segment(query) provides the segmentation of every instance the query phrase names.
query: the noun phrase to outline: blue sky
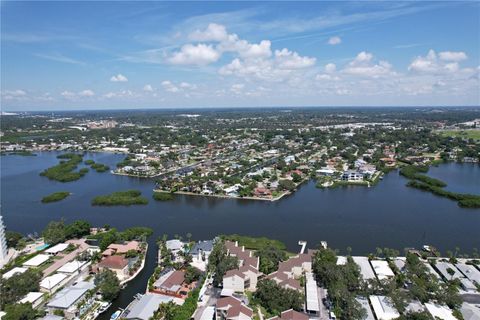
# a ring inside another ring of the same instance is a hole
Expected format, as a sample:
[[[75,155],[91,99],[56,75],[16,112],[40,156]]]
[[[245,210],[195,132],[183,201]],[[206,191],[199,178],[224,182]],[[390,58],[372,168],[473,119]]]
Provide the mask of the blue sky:
[[[1,110],[54,110],[116,108],[302,106],[383,105],[479,105],[480,2],[313,2],[236,2],[232,1],[202,2],[23,2],[3,1],[1,7]]]

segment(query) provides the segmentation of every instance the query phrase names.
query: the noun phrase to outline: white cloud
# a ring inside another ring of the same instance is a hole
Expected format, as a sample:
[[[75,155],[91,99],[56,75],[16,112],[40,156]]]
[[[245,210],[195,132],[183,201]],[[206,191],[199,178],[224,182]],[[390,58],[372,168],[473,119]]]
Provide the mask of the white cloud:
[[[143,91],[148,92],[153,92],[153,88],[150,84],[146,84],[143,88]]]
[[[65,98],[70,99],[75,97],[76,96],[75,92],[68,91],[64,91],[59,94]]]
[[[230,89],[230,91],[236,94],[238,94],[242,93],[243,89],[245,88],[245,84],[233,84]]]
[[[119,75],[115,75],[110,78],[110,81],[115,82],[127,82],[128,80],[128,78],[121,74],[117,74]]]
[[[172,56],[168,60],[171,64],[180,65],[206,65],[217,61],[220,57],[220,53],[215,50],[212,45],[202,44],[193,45],[191,44],[187,44],[181,47],[180,51],[174,52]]]
[[[77,94],[81,97],[91,97],[95,95],[94,91],[93,91],[89,89],[81,91]]]
[[[19,89],[15,90],[7,90],[2,92],[2,95],[6,95],[14,97],[22,97],[27,95],[26,91]]]
[[[356,56],[354,60],[349,63],[342,71],[342,73],[358,76],[371,77],[379,77],[389,75],[393,75],[394,73],[393,69],[391,64],[386,61],[380,61],[377,63],[373,63],[373,54],[363,51]]]
[[[325,65],[324,69],[326,73],[332,73],[336,71],[336,65],[332,63],[327,63],[329,64]]]
[[[342,41],[340,37],[336,36],[329,38],[328,43],[330,45],[336,45],[341,43]]]
[[[453,52],[449,51],[441,52],[437,55],[434,50],[430,49],[426,56],[417,56],[408,67],[408,70],[419,73],[454,73],[462,71],[463,72],[467,71],[467,69],[461,69],[459,63],[461,61],[467,59],[467,55],[463,52]]]
[[[316,63],[316,58],[304,57],[299,56],[297,52],[292,52],[285,48],[280,51],[278,50],[275,51],[275,59],[277,64],[279,68],[284,69],[298,69],[307,68],[312,66]]]
[[[164,89],[165,90],[169,92],[175,93],[180,91],[181,90],[170,81],[168,80],[166,80],[161,83],[161,84]]]
[[[194,41],[201,41],[206,42],[213,41],[220,42],[226,40],[228,36],[225,26],[214,23],[210,23],[206,29],[202,31],[198,29],[189,35],[189,39],[193,40]]]
[[[444,51],[446,52],[441,52],[439,53],[439,57],[441,60],[448,61],[452,61],[457,62],[465,60],[468,58],[465,52],[460,52]]]
[[[258,44],[248,44],[245,49],[240,51],[239,54],[241,57],[246,59],[265,58],[269,57],[272,55],[271,48],[271,42],[268,40],[263,40]]]

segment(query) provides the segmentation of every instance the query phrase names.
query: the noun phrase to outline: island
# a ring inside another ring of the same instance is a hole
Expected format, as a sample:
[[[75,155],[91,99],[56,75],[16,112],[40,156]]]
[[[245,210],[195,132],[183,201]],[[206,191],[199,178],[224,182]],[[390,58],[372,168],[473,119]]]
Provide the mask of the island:
[[[68,197],[71,193],[67,191],[59,191],[61,192],[56,192],[46,196],[42,198],[41,202],[43,203],[47,203],[56,202],[60,201]]]
[[[116,206],[123,205],[121,206],[140,205],[144,205],[148,204],[148,199],[142,196],[140,191],[136,190],[129,190],[125,191],[114,192],[108,195],[99,196],[95,197],[92,201],[92,205],[97,206]]]

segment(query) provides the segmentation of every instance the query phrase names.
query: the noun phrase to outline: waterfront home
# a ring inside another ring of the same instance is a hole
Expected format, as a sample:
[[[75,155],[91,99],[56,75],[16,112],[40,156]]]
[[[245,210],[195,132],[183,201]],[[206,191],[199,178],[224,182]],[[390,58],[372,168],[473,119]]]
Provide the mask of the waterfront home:
[[[264,187],[256,187],[253,192],[254,196],[259,197],[271,197],[272,193],[270,190]]]
[[[459,279],[464,278],[463,274],[452,264],[447,262],[437,261],[434,265],[434,269],[435,267],[443,277],[444,279],[448,280]]]
[[[300,312],[296,311],[292,309],[288,309],[290,310],[283,311],[280,315],[281,316],[276,316],[266,319],[269,320],[309,320],[309,317],[306,315]]]
[[[363,174],[357,171],[351,170],[347,170],[349,171],[346,171],[342,174],[341,179],[343,181],[350,181],[348,182],[357,181],[363,181],[364,177]]]
[[[470,280],[480,285],[480,271],[477,269],[472,265],[462,263],[458,263],[454,265]]]
[[[95,288],[94,282],[89,282],[79,281],[74,285],[65,288],[60,291],[50,300],[46,306],[47,309],[50,314],[54,314],[59,311],[63,312],[65,319],[71,319],[76,318],[80,316],[79,311],[79,306],[86,298],[89,291]]]
[[[335,170],[330,168],[324,167],[323,168],[316,170],[317,177],[318,176],[333,176],[335,172]]]
[[[217,300],[216,307],[216,320],[248,320],[252,319],[253,314],[253,310],[245,305],[242,301],[236,298],[232,297],[224,297]]]
[[[120,280],[121,281],[125,279],[129,276],[129,260],[123,257],[123,256],[116,255],[112,255],[104,258],[98,263],[98,268],[100,272],[104,270],[104,269],[108,269],[116,273],[117,276]]]
[[[372,295],[369,298],[372,307],[377,319],[380,320],[392,320],[400,317],[400,315],[394,306],[393,302],[389,297]]]
[[[254,256],[253,251],[247,249],[246,250],[244,246],[239,247],[238,242],[226,241],[225,240],[225,245],[227,249],[229,255],[232,256],[237,257],[241,266],[246,265],[248,265],[258,270],[259,268],[259,258]]]
[[[137,297],[128,307],[122,318],[130,320],[149,320],[154,314],[161,304],[166,303],[173,301],[179,303],[173,297],[157,294],[146,293],[146,294]]]
[[[383,280],[388,279],[394,277],[394,274],[392,270],[389,266],[387,261],[381,260],[371,260],[370,262],[378,279]]]
[[[353,261],[358,265],[360,269],[360,273],[363,280],[367,280],[374,279],[376,278],[375,274],[371,266],[367,257],[363,257],[360,256],[356,257],[352,257]]]
[[[213,249],[214,244],[213,240],[207,240],[201,241],[196,242],[190,251],[190,255],[192,256],[192,262],[189,264],[202,271],[205,271],[208,263],[208,259]]]
[[[245,290],[252,291],[252,292],[256,290],[258,279],[262,274],[261,272],[249,265],[245,265],[237,269],[234,269],[227,271],[223,278],[223,289],[230,290],[234,292],[244,292]]]
[[[171,257],[172,261],[176,262],[180,262],[184,260],[183,259],[181,255],[184,252],[185,248],[185,243],[177,239],[171,239],[173,240],[169,240],[165,243],[167,250],[171,251]]]
[[[69,244],[67,243],[60,243],[56,245],[45,250],[45,253],[51,255],[56,255],[61,252],[65,251],[68,248]]]
[[[312,272],[312,264],[311,260],[314,252],[313,250],[309,250],[307,254],[300,254],[296,256],[290,258],[286,261],[280,262],[279,265],[278,270],[268,275],[267,278],[273,280],[282,287],[299,291],[303,291],[303,288],[300,283],[299,279],[303,274]]]
[[[131,241],[126,243],[120,244],[110,244],[107,248],[103,253],[104,257],[105,256],[116,254],[118,255],[125,254],[132,250],[137,252],[141,252],[141,247],[139,242],[137,241]]]
[[[168,295],[176,296],[180,295],[180,291],[185,280],[185,272],[180,270],[171,270],[166,273],[162,275],[159,279],[154,282],[154,286],[155,290]]]

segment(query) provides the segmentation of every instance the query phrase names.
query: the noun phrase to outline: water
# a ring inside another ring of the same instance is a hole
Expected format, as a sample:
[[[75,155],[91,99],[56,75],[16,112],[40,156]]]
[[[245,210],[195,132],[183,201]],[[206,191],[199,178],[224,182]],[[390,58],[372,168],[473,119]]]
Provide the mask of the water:
[[[194,239],[210,239],[219,234],[237,233],[254,236],[265,236],[281,240],[293,251],[298,251],[298,239],[307,240],[310,248],[325,239],[330,246],[344,251],[350,246],[355,254],[367,254],[375,251],[375,247],[389,247],[401,250],[406,247],[418,247],[427,243],[435,246],[443,252],[459,247],[464,252],[471,252],[473,248],[480,248],[480,209],[461,209],[456,202],[414,189],[404,187],[407,181],[396,172],[389,173],[375,188],[351,187],[321,190],[316,188],[313,182],[305,184],[294,194],[275,202],[208,198],[193,196],[176,196],[172,202],[156,202],[152,199],[147,206],[115,207],[95,207],[90,205],[91,199],[98,195],[129,189],[138,189],[150,199],[154,185],[153,181],[90,171],[86,176],[74,182],[66,183],[52,181],[38,175],[40,171],[57,163],[56,153],[39,153],[37,157],[1,156],[1,208],[7,228],[25,233],[40,232],[49,221],[64,218],[67,223],[82,218],[98,226],[106,224],[122,229],[131,226],[148,226],[154,229],[145,269],[122,293],[109,311],[102,318],[107,319],[116,307],[125,307],[136,293],[145,291],[148,276],[152,273],[156,262],[155,239],[165,233],[171,236],[191,233]],[[480,194],[480,169],[479,165],[450,163],[431,168],[429,175],[445,181],[451,191]],[[83,158],[106,164],[113,168],[124,156],[104,153],[89,153]],[[39,201],[42,197],[56,191],[70,191],[73,195],[57,203],[43,204]]]

